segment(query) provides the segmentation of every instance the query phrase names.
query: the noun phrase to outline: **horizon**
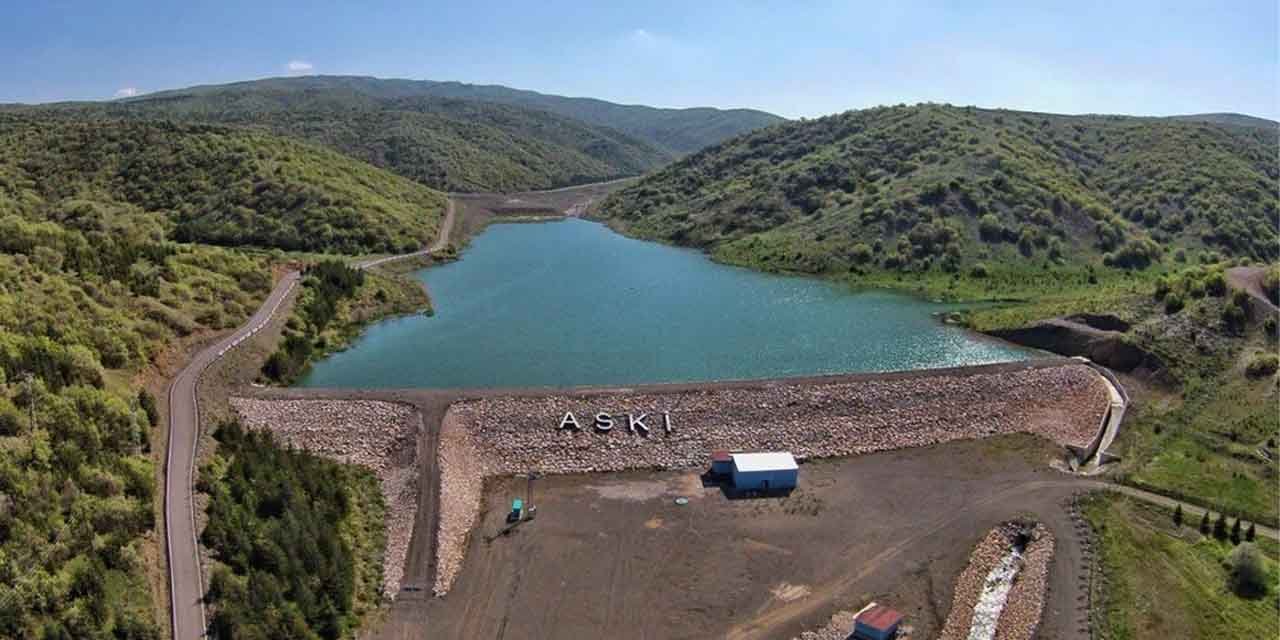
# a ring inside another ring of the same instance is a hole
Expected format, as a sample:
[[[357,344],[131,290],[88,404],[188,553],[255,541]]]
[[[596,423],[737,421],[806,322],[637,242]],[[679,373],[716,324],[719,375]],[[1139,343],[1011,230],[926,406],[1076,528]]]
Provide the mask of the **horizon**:
[[[73,101],[101,101],[191,87],[306,75],[345,75],[503,86],[550,94],[664,108],[756,109],[796,120],[882,105],[929,102],[1072,115],[1104,114],[1157,117],[1227,112],[1280,121],[1277,9],[1274,3],[1251,2],[1226,8],[1153,2],[1120,7],[1097,3],[1060,10],[989,1],[957,9],[924,2],[869,9],[851,5],[792,8],[735,5],[686,7],[672,3],[647,9],[581,6],[555,1],[533,8],[514,6],[478,12],[466,7],[425,8],[384,2],[368,8],[331,7],[322,11],[292,0],[265,8],[238,1],[224,7],[175,7],[135,1],[112,7],[88,6],[72,12],[41,6],[23,6],[0,32],[0,53],[13,62],[0,72],[0,103],[38,104]],[[146,41],[116,37],[121,33],[145,33]]]
[[[902,104],[909,106],[932,104],[944,105],[953,107],[1011,111],[1069,117],[1110,116],[1141,118],[1166,118],[1188,116],[1231,115],[1256,118],[1280,124],[1280,120],[1239,111],[1209,111],[1190,113],[1144,114],[1108,112],[1080,112],[1076,113],[1014,108],[996,105],[964,104],[941,101],[896,102],[865,105],[811,116],[785,116],[749,106],[692,105],[688,106],[673,106],[638,103],[615,102],[588,95],[568,95],[548,93],[535,88],[453,80],[442,80],[429,78],[385,77],[362,74],[334,74],[284,75],[270,75],[218,83],[205,83],[173,87],[160,88],[153,91],[135,93],[131,95],[97,99],[75,99],[44,102],[4,102],[0,104],[6,106],[38,106],[64,104],[129,102],[160,94],[205,88],[220,87],[274,80],[285,80],[315,78],[355,78],[379,81],[400,81],[438,83],[451,83],[482,87],[498,87],[574,99],[599,100],[623,106],[673,110],[711,108],[724,111],[747,110],[760,111],[792,120],[816,119],[845,112],[886,107]]]

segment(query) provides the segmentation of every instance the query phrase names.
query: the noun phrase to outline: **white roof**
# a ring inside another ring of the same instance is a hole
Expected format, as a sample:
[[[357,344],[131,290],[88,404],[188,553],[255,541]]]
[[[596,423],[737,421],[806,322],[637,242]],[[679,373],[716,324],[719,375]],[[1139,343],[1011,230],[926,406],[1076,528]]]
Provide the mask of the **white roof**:
[[[732,457],[735,469],[740,472],[772,471],[781,470],[797,470],[798,466],[792,454],[788,452],[756,452],[754,453],[733,453]]]

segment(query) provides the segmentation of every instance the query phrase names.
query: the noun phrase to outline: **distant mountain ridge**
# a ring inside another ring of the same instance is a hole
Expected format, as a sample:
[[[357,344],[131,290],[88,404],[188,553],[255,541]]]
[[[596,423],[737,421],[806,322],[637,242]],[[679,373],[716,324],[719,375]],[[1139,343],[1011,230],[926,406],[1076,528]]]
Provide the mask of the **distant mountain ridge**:
[[[662,108],[639,105],[624,105],[592,98],[558,96],[497,85],[478,85],[452,81],[385,79],[362,76],[305,76],[272,78],[219,85],[204,85],[149,94],[120,102],[139,102],[183,96],[211,95],[228,90],[265,90],[278,91],[321,90],[346,90],[369,98],[387,100],[424,97],[453,98],[489,102],[542,110],[596,125],[614,129],[676,155],[689,153],[736,135],[785,121],[783,117],[753,109],[720,109],[708,107],[682,108]]]
[[[1264,118],[1237,113],[1222,112],[1224,113],[1208,113],[1171,116],[1167,119],[1195,122],[1200,122],[1270,129],[1280,128],[1280,122]]]

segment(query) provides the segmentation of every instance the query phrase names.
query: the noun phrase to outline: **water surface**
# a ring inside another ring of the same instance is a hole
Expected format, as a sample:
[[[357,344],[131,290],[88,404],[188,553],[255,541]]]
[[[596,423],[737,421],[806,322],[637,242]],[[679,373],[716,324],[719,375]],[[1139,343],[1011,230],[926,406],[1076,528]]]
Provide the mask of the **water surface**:
[[[417,272],[431,293],[436,315],[393,319],[375,324],[347,350],[320,361],[298,385],[312,387],[477,387],[603,385],[736,379],[946,367],[1026,359],[1028,352],[939,323],[931,314],[953,308],[887,292],[858,292],[829,281],[767,274],[713,263],[699,252],[626,238],[597,223],[573,219],[546,224],[494,224],[473,240],[460,261]]]

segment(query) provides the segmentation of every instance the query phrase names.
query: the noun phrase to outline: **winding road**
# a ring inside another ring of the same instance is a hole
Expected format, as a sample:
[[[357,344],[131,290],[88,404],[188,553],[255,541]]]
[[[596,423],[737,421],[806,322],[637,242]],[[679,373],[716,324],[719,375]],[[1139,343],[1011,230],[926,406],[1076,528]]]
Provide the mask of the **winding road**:
[[[282,278],[247,323],[215,344],[199,352],[173,380],[168,393],[168,448],[165,472],[165,500],[166,548],[169,570],[173,637],[178,640],[197,640],[205,635],[207,624],[203,601],[204,588],[195,520],[194,491],[194,467],[199,431],[198,383],[204,371],[226,353],[261,330],[289,298],[301,277],[297,271],[290,271]],[[1197,518],[1205,512],[1203,508],[1138,489],[1095,480],[1063,479],[1030,483],[990,497],[981,502],[990,502],[1006,498],[1012,493],[1066,487],[1116,491],[1137,499],[1171,508],[1180,503],[1190,518]],[[727,633],[730,638],[763,638],[778,624],[802,614],[821,599],[807,598],[802,601],[777,608],[733,628]],[[826,588],[832,594],[897,556],[919,538],[940,533],[959,515],[953,513],[943,515],[931,526],[915,532],[874,558],[862,561],[862,571]],[[417,252],[371,259],[357,263],[358,268],[367,269],[396,260],[431,254],[447,246],[455,215],[455,200],[449,198],[437,240],[429,247]],[[1280,538],[1280,531],[1259,525],[1258,534],[1274,540]],[[1238,279],[1247,274],[1232,274]]]
[[[200,426],[197,392],[200,377],[206,369],[229,351],[254,335],[266,325],[289,298],[300,279],[299,272],[290,271],[281,279],[249,321],[233,333],[201,351],[173,379],[168,390],[168,448],[165,469],[165,527],[171,601],[171,620],[173,636],[176,640],[195,640],[204,636],[207,626],[203,600],[204,588],[195,520],[194,487],[194,466]],[[455,216],[454,202],[449,198],[438,238],[429,248],[417,252],[374,259],[358,263],[358,268],[367,269],[395,260],[425,255],[443,249],[448,243]]]

